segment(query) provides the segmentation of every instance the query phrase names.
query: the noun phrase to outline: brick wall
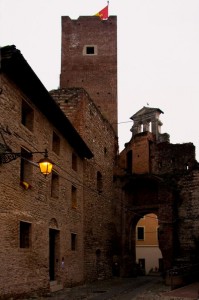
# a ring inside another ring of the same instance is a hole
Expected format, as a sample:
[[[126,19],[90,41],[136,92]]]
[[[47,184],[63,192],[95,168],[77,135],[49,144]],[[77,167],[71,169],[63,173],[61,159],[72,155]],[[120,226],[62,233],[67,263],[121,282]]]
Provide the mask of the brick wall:
[[[179,264],[194,263],[199,263],[198,252],[199,246],[198,225],[197,213],[198,215],[199,180],[198,164],[195,158],[195,147],[192,143],[176,144],[172,144],[167,141],[159,142],[147,131],[136,135],[126,145],[119,158],[119,164],[120,168],[117,173],[116,181],[119,192],[119,187],[123,189],[121,197],[123,205],[123,223],[126,230],[122,233],[123,249],[124,253],[123,258],[124,261],[123,268],[124,275],[130,272],[128,263],[135,259],[134,249],[135,243],[135,237],[134,233],[137,222],[141,217],[148,213],[154,213],[158,216],[159,222],[159,246],[162,252],[165,270]],[[131,150],[132,168],[128,167],[128,154]],[[125,266],[125,258],[131,257]],[[129,237],[131,234],[132,239],[129,247]]]
[[[111,276],[112,272],[112,264],[114,252],[113,247],[113,236],[115,231],[115,227],[113,221],[113,212],[112,207],[114,202],[113,191],[113,170],[115,165],[115,161],[117,153],[117,138],[112,127],[103,116],[99,110],[84,89],[73,88],[67,89],[63,89],[51,91],[51,94],[77,130],[94,154],[94,158],[84,162],[84,241],[85,263],[85,279],[91,281],[100,278],[106,278]],[[97,187],[97,174],[99,171],[102,176],[103,187],[100,192]]]
[[[62,39],[61,62],[60,88],[82,87],[87,91],[94,102],[103,114],[112,125],[117,134],[117,16],[110,16],[107,21],[102,21],[97,17],[86,17],[82,16],[75,20],[71,20],[67,15],[62,18]],[[85,55],[85,46],[96,46],[95,55]]]
[[[32,171],[31,188],[26,190],[20,184],[20,158],[7,164],[0,165],[1,216],[0,220],[1,236],[0,254],[2,271],[0,275],[0,296],[5,295],[10,296],[18,294],[30,294],[35,292],[39,293],[49,291],[49,228],[55,229],[57,237],[55,257],[55,280],[67,286],[80,283],[84,281],[83,250],[83,205],[83,161],[77,154],[77,172],[72,169],[72,152],[76,152],[68,143],[59,132],[21,91],[10,81],[6,78],[1,76],[1,81],[3,85],[3,91],[0,97],[0,127],[6,142],[14,152],[20,152],[22,146],[30,151],[43,151],[46,147],[49,152],[49,158],[53,160],[54,164],[54,169],[57,173],[59,177],[59,191],[56,197],[51,197],[51,175],[44,177],[39,171],[38,167],[33,166]],[[31,106],[34,111],[34,127],[33,131],[28,130],[25,126],[21,124],[21,107],[22,99],[26,101]],[[20,248],[19,243],[19,229],[20,221],[31,223],[31,246],[28,248]],[[54,130],[60,138],[60,156],[52,151],[52,136]],[[73,184],[77,189],[77,209],[72,208],[71,201],[71,187]],[[72,252],[71,248],[71,233],[77,234],[77,250]],[[43,156],[40,154],[33,154],[33,161],[36,162]],[[64,258],[64,268],[61,267],[61,262]]]

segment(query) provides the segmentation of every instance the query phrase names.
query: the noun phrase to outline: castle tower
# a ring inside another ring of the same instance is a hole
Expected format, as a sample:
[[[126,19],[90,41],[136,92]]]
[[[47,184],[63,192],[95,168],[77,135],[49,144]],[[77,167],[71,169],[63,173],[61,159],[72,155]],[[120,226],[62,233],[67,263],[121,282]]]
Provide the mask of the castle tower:
[[[76,87],[85,89],[103,115],[113,127],[117,135],[117,16],[111,16],[106,20],[102,20],[98,17],[94,16],[81,16],[76,20],[72,20],[67,16],[62,16],[62,36],[61,65],[60,88],[71,88]]]

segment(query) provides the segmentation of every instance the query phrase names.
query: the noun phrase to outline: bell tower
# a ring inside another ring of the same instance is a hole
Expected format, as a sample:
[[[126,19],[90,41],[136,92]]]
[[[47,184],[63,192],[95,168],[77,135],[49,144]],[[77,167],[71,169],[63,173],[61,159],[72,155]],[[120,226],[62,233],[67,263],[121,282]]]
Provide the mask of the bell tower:
[[[76,87],[80,88],[84,88],[103,115],[113,127],[117,136],[117,16],[111,16],[106,20],[102,20],[96,16],[81,16],[76,20],[72,20],[67,16],[62,16],[62,34],[61,59],[60,88],[72,88]]]

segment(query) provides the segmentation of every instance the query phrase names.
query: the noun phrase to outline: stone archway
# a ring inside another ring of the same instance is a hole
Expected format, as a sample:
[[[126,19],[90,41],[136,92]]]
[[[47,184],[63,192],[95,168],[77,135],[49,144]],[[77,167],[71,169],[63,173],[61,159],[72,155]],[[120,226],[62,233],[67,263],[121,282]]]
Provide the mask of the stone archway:
[[[175,212],[176,214],[175,205],[175,194],[172,190],[171,186],[162,181],[161,178],[154,176],[144,175],[129,176],[128,178],[123,186],[123,218],[122,249],[122,276],[130,276],[135,275],[136,270],[135,239],[135,228],[138,220],[146,214],[153,213],[157,215],[159,220],[159,247],[162,253],[163,259],[163,269],[165,271],[171,268],[175,257],[175,253],[177,242],[177,237],[175,234]]]

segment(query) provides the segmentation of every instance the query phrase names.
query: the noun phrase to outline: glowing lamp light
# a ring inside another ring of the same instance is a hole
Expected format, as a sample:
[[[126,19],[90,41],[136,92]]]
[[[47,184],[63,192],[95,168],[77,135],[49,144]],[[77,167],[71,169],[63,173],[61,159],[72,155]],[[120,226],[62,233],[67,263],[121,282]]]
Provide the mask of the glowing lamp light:
[[[49,159],[47,158],[49,157],[45,157],[38,162],[40,169],[41,173],[46,176],[50,174],[52,172],[53,164],[51,160]]]
[[[29,152],[25,153],[19,152],[18,153],[12,152],[7,152],[6,150],[8,149],[7,145],[1,144],[0,142],[0,164],[3,164],[8,163],[20,157],[31,163],[33,163],[27,159],[31,157],[32,157],[33,154],[39,154],[37,153],[44,154],[44,158],[42,159],[38,162],[40,169],[41,173],[46,176],[52,172],[53,164],[53,163],[48,157],[48,152],[46,148],[45,151],[41,152],[38,151],[34,152]],[[1,147],[4,151],[2,154],[1,151]],[[0,133],[1,135],[1,131]]]

